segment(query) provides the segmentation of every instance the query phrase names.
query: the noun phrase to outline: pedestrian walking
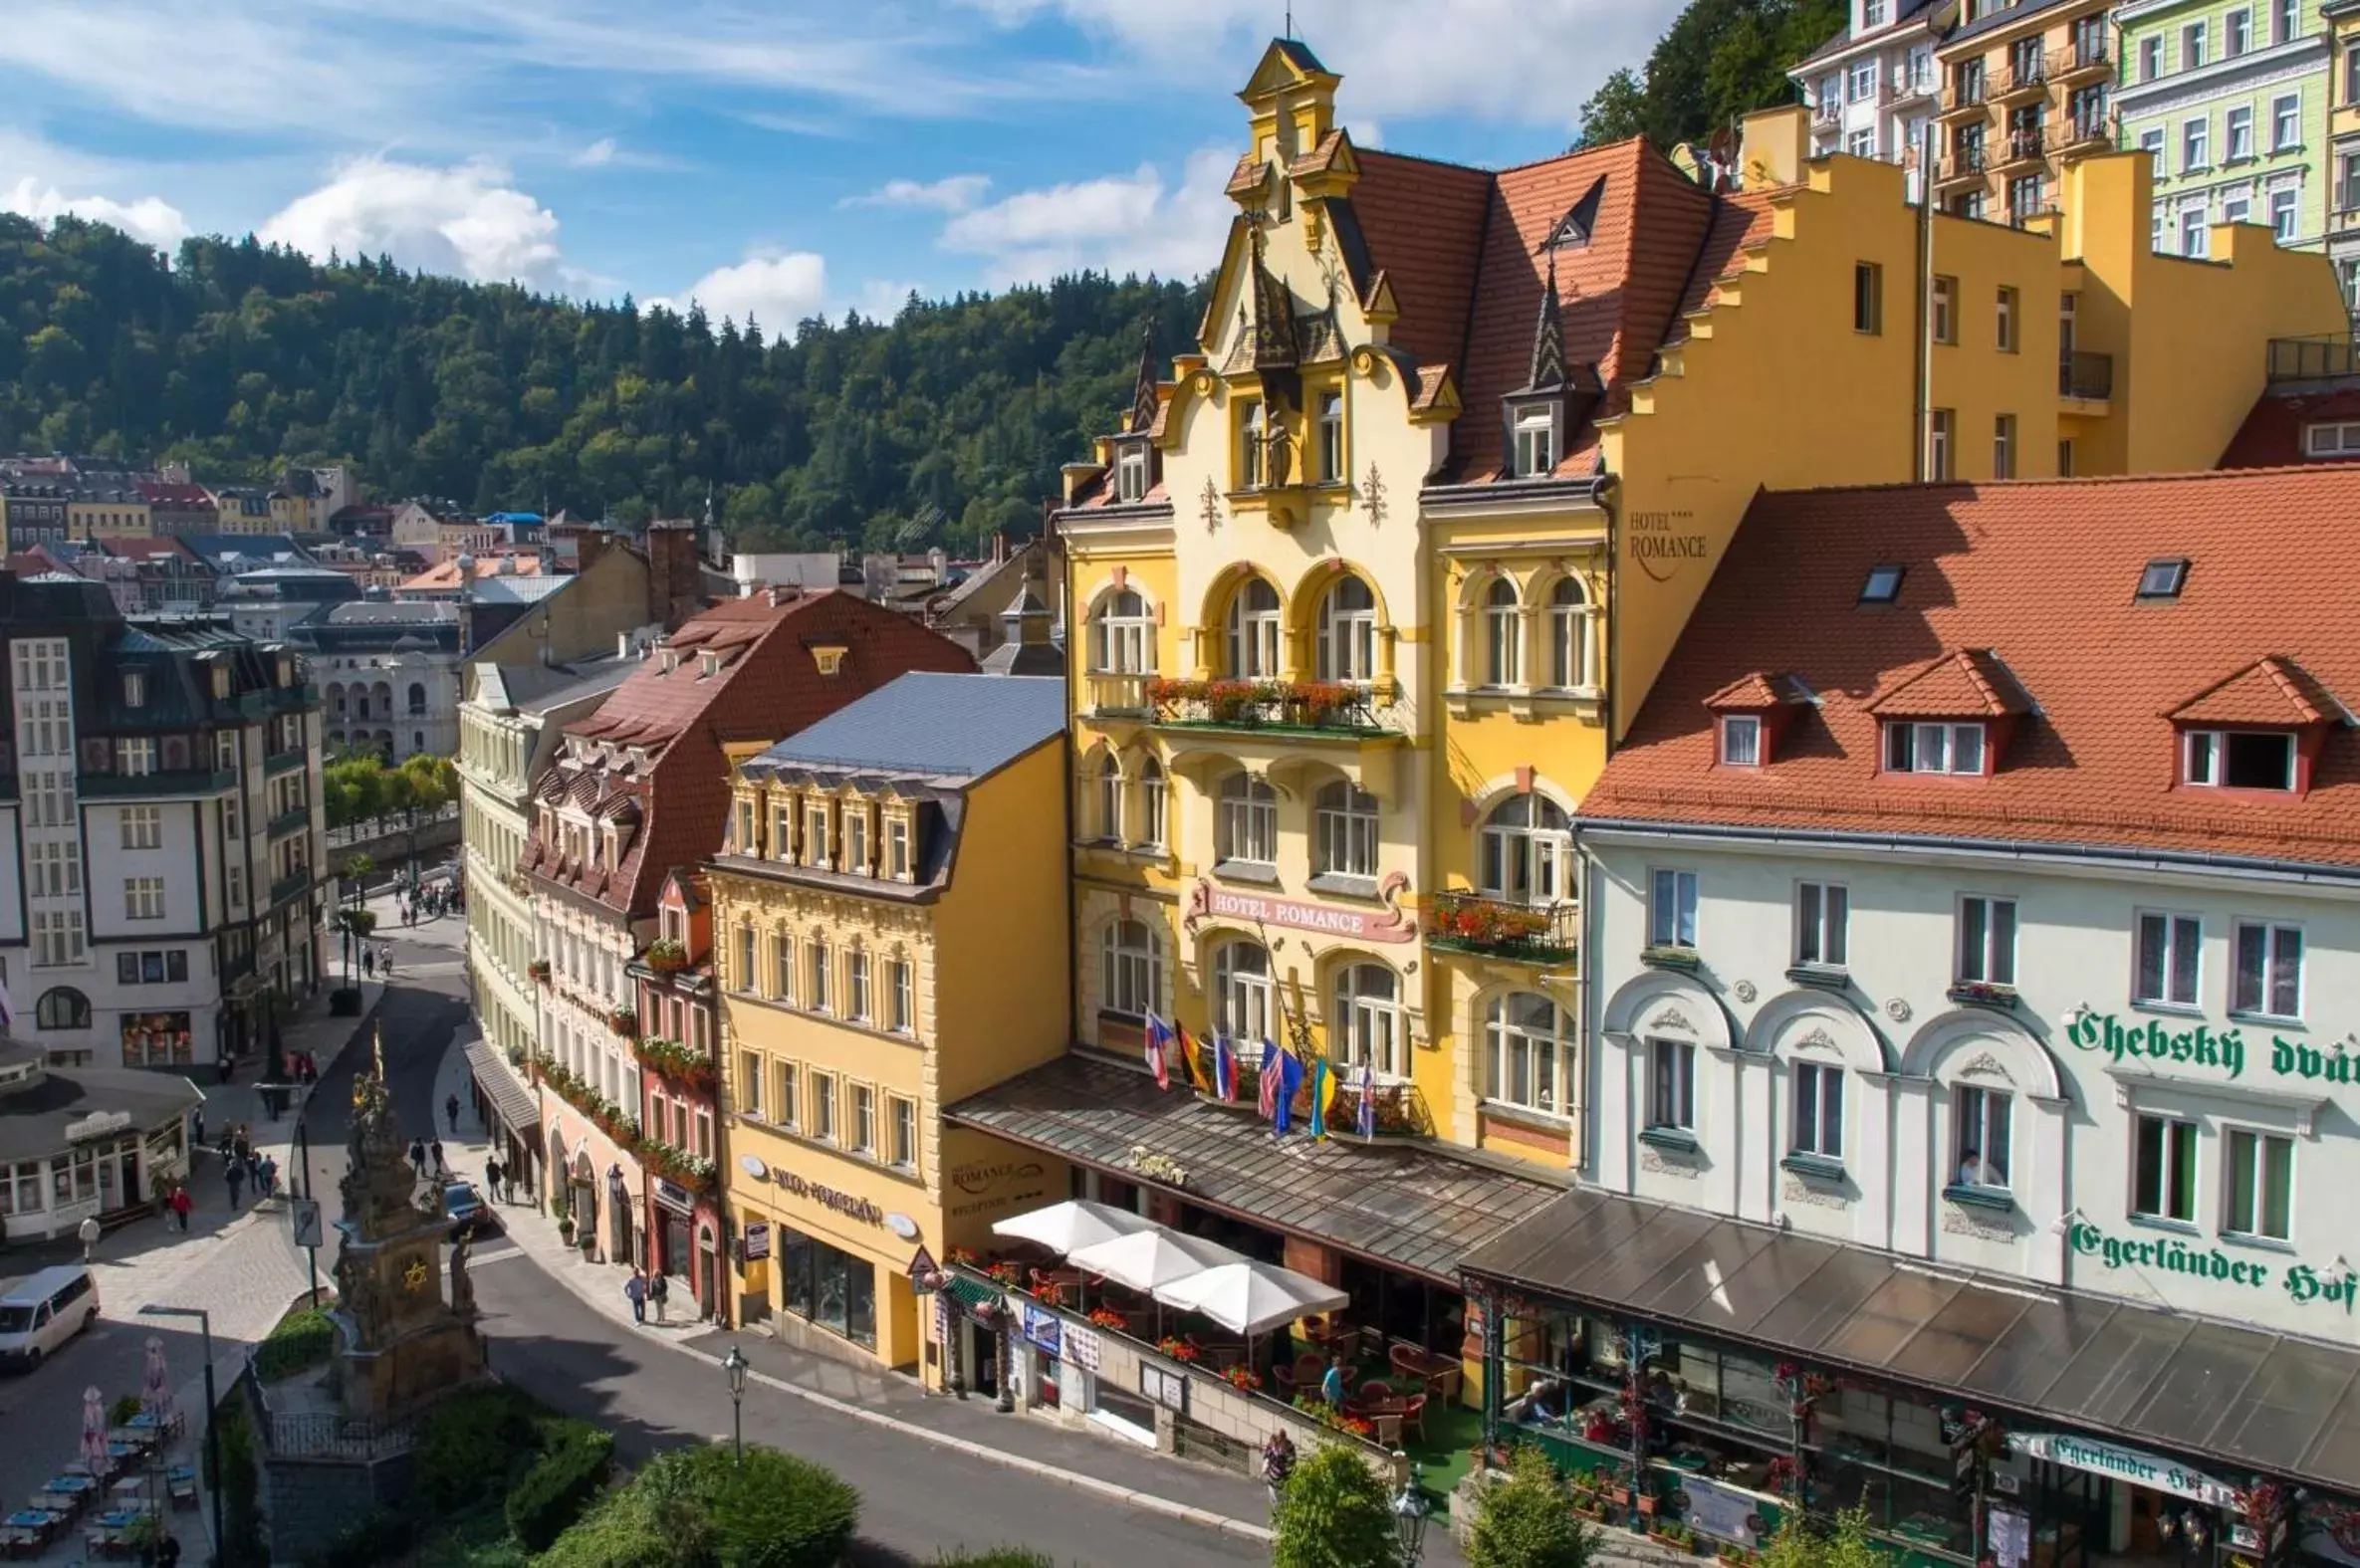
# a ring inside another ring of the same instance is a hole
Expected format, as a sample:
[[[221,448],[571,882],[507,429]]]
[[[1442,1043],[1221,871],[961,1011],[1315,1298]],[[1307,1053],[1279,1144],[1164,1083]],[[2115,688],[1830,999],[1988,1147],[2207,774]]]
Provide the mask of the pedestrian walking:
[[[432,1160],[435,1175],[440,1178],[448,1174],[445,1160],[443,1143],[438,1139],[429,1144],[429,1150]]]
[[[95,1248],[102,1235],[102,1229],[95,1216],[84,1219],[76,1232],[82,1244],[85,1264],[94,1261]]]
[[[176,1219],[183,1233],[189,1232],[193,1201],[187,1187],[184,1183],[174,1187],[167,1202],[170,1211]]]
[[[389,981],[393,973],[393,958],[389,943],[382,950],[380,956],[380,967],[385,978]]]
[[[238,1208],[245,1176],[243,1164],[233,1163],[226,1168],[226,1181],[228,1189],[230,1208],[234,1211]]]
[[[364,949],[362,959],[364,974],[364,978],[373,978],[375,965],[375,955],[373,950]]]
[[[274,1157],[266,1154],[261,1159],[259,1171],[262,1195],[266,1197],[276,1196],[279,1167]]]
[[[460,1108],[460,1102],[456,1094],[452,1093],[446,1096],[445,1108],[452,1133],[457,1134]]]
[[[1296,1446],[1285,1431],[1274,1431],[1261,1450],[1262,1476],[1270,1490],[1272,1506],[1275,1511],[1285,1485],[1297,1462],[1298,1453]]]
[[[645,1324],[645,1305],[648,1287],[643,1271],[634,1265],[631,1276],[625,1283],[623,1289],[630,1306],[635,1324]]]
[[[418,1178],[422,1179],[425,1171],[426,1151],[423,1139],[413,1139],[408,1152],[408,1157]]]
[[[201,1106],[191,1111],[190,1144],[191,1148],[201,1148],[204,1140],[205,1124]]]
[[[659,1271],[650,1278],[647,1288],[647,1298],[654,1308],[656,1321],[659,1325],[665,1322],[665,1308],[668,1297],[668,1277]]]
[[[488,1159],[485,1166],[485,1177],[486,1185],[494,1202],[502,1202],[501,1185],[503,1170],[496,1158]]]
[[[247,1162],[251,1155],[250,1137],[246,1128],[242,1123],[232,1129],[231,1138],[231,1147],[235,1160],[241,1165]]]
[[[179,1568],[182,1550],[176,1536],[166,1533],[156,1547],[154,1560],[155,1568]]]

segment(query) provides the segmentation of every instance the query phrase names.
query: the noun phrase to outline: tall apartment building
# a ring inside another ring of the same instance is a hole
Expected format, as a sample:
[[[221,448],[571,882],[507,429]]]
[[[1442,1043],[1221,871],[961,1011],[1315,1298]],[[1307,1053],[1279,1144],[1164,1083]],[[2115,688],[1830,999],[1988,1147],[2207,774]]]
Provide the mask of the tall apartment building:
[[[2153,244],[2157,250],[2190,257],[2206,256],[2213,223],[2267,224],[2280,244],[2315,246],[2326,231],[2331,164],[2327,151],[2331,40],[2315,0],[2135,0],[2116,9],[2122,56],[2117,98],[2121,147],[2147,152],[2154,164]]]
[[[2065,167],[2081,158],[2113,146],[2110,101],[2114,79],[2114,46],[2107,0],[1968,0],[1968,9],[1936,54],[1943,80],[1937,117],[1942,142],[1933,194],[1945,210],[1960,216],[2023,224],[2056,211]]]
[[[0,907],[0,970],[30,1026],[25,1035],[60,1063],[191,1070],[251,1052],[258,1037],[260,988],[308,994],[323,976],[315,877],[325,858],[317,692],[296,655],[239,638],[216,618],[125,620],[100,582],[19,580],[0,574],[0,623],[12,739],[0,757],[11,786],[0,798],[0,885],[23,887],[24,897]]]
[[[1918,195],[1923,148],[1940,87],[1934,52],[1958,13],[1958,0],[1851,0],[1847,27],[1798,63],[1787,73],[1811,111],[1810,133],[1813,156],[1838,152],[1907,165],[1912,200]]]

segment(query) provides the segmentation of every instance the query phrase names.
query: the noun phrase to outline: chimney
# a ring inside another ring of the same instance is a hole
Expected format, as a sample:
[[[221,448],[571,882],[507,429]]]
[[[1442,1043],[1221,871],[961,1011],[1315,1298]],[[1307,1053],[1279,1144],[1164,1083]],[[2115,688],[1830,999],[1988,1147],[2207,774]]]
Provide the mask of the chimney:
[[[693,528],[650,524],[645,536],[649,572],[649,619],[660,621],[667,629],[674,629],[694,615],[701,606],[701,564]]]
[[[607,548],[608,538],[602,531],[591,530],[584,532],[577,537],[577,573],[587,572]]]
[[[995,564],[1004,563],[1008,558],[1008,541],[1004,531],[995,531],[992,560]]]

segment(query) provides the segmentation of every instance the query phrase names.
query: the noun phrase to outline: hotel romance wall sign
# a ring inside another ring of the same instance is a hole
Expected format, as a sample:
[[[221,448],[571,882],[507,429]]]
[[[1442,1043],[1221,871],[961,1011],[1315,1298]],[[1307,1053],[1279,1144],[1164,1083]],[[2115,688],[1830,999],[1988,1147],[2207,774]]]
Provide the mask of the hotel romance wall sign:
[[[2153,1490],[2169,1492],[2217,1507],[2234,1509],[2237,1505],[2237,1489],[2211,1476],[2150,1454],[2066,1435],[2009,1433],[2006,1441],[2010,1452],[2079,1469],[2122,1479]]]
[[[2235,1024],[2217,1030],[2201,1022],[2189,1029],[2175,1031],[2154,1018],[2125,1024],[2117,1014],[2084,1011],[2069,1020],[2065,1036],[2080,1049],[2107,1053],[2118,1062],[2145,1059],[2220,1068],[2233,1080],[2242,1076],[2248,1062],[2248,1041]],[[2325,1050],[2272,1033],[2267,1043],[2267,1070],[2278,1077],[2350,1086],[2360,1081],[2360,1062],[2339,1042]]]
[[[1210,919],[1232,919],[1260,925],[1297,929],[1354,940],[1389,944],[1410,942],[1417,936],[1416,920],[1400,908],[1399,898],[1409,885],[1406,876],[1397,871],[1388,874],[1378,887],[1379,908],[1367,909],[1272,897],[1219,887],[1201,876],[1192,887],[1182,924],[1192,934],[1200,923]]]
[[[2234,1256],[2216,1247],[2205,1247],[2171,1236],[2125,1238],[2109,1235],[2087,1221],[2074,1221],[2067,1235],[2073,1253],[2096,1260],[2107,1269],[2143,1268],[2264,1289],[2272,1285],[2272,1265],[2255,1259]],[[2340,1304],[2348,1316],[2352,1314],[2355,1294],[2360,1291],[2360,1276],[2340,1267],[2322,1270],[2302,1261],[2286,1266],[2276,1281],[2295,1304]]]

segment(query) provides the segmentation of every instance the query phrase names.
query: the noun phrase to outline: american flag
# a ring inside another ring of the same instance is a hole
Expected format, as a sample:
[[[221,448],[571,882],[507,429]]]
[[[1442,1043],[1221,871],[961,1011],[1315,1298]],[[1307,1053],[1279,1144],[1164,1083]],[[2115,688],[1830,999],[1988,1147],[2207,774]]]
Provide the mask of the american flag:
[[[1275,1043],[1266,1039],[1263,1043],[1259,1079],[1259,1112],[1266,1119],[1275,1118],[1279,1097],[1279,1087],[1283,1079],[1283,1054]]]

